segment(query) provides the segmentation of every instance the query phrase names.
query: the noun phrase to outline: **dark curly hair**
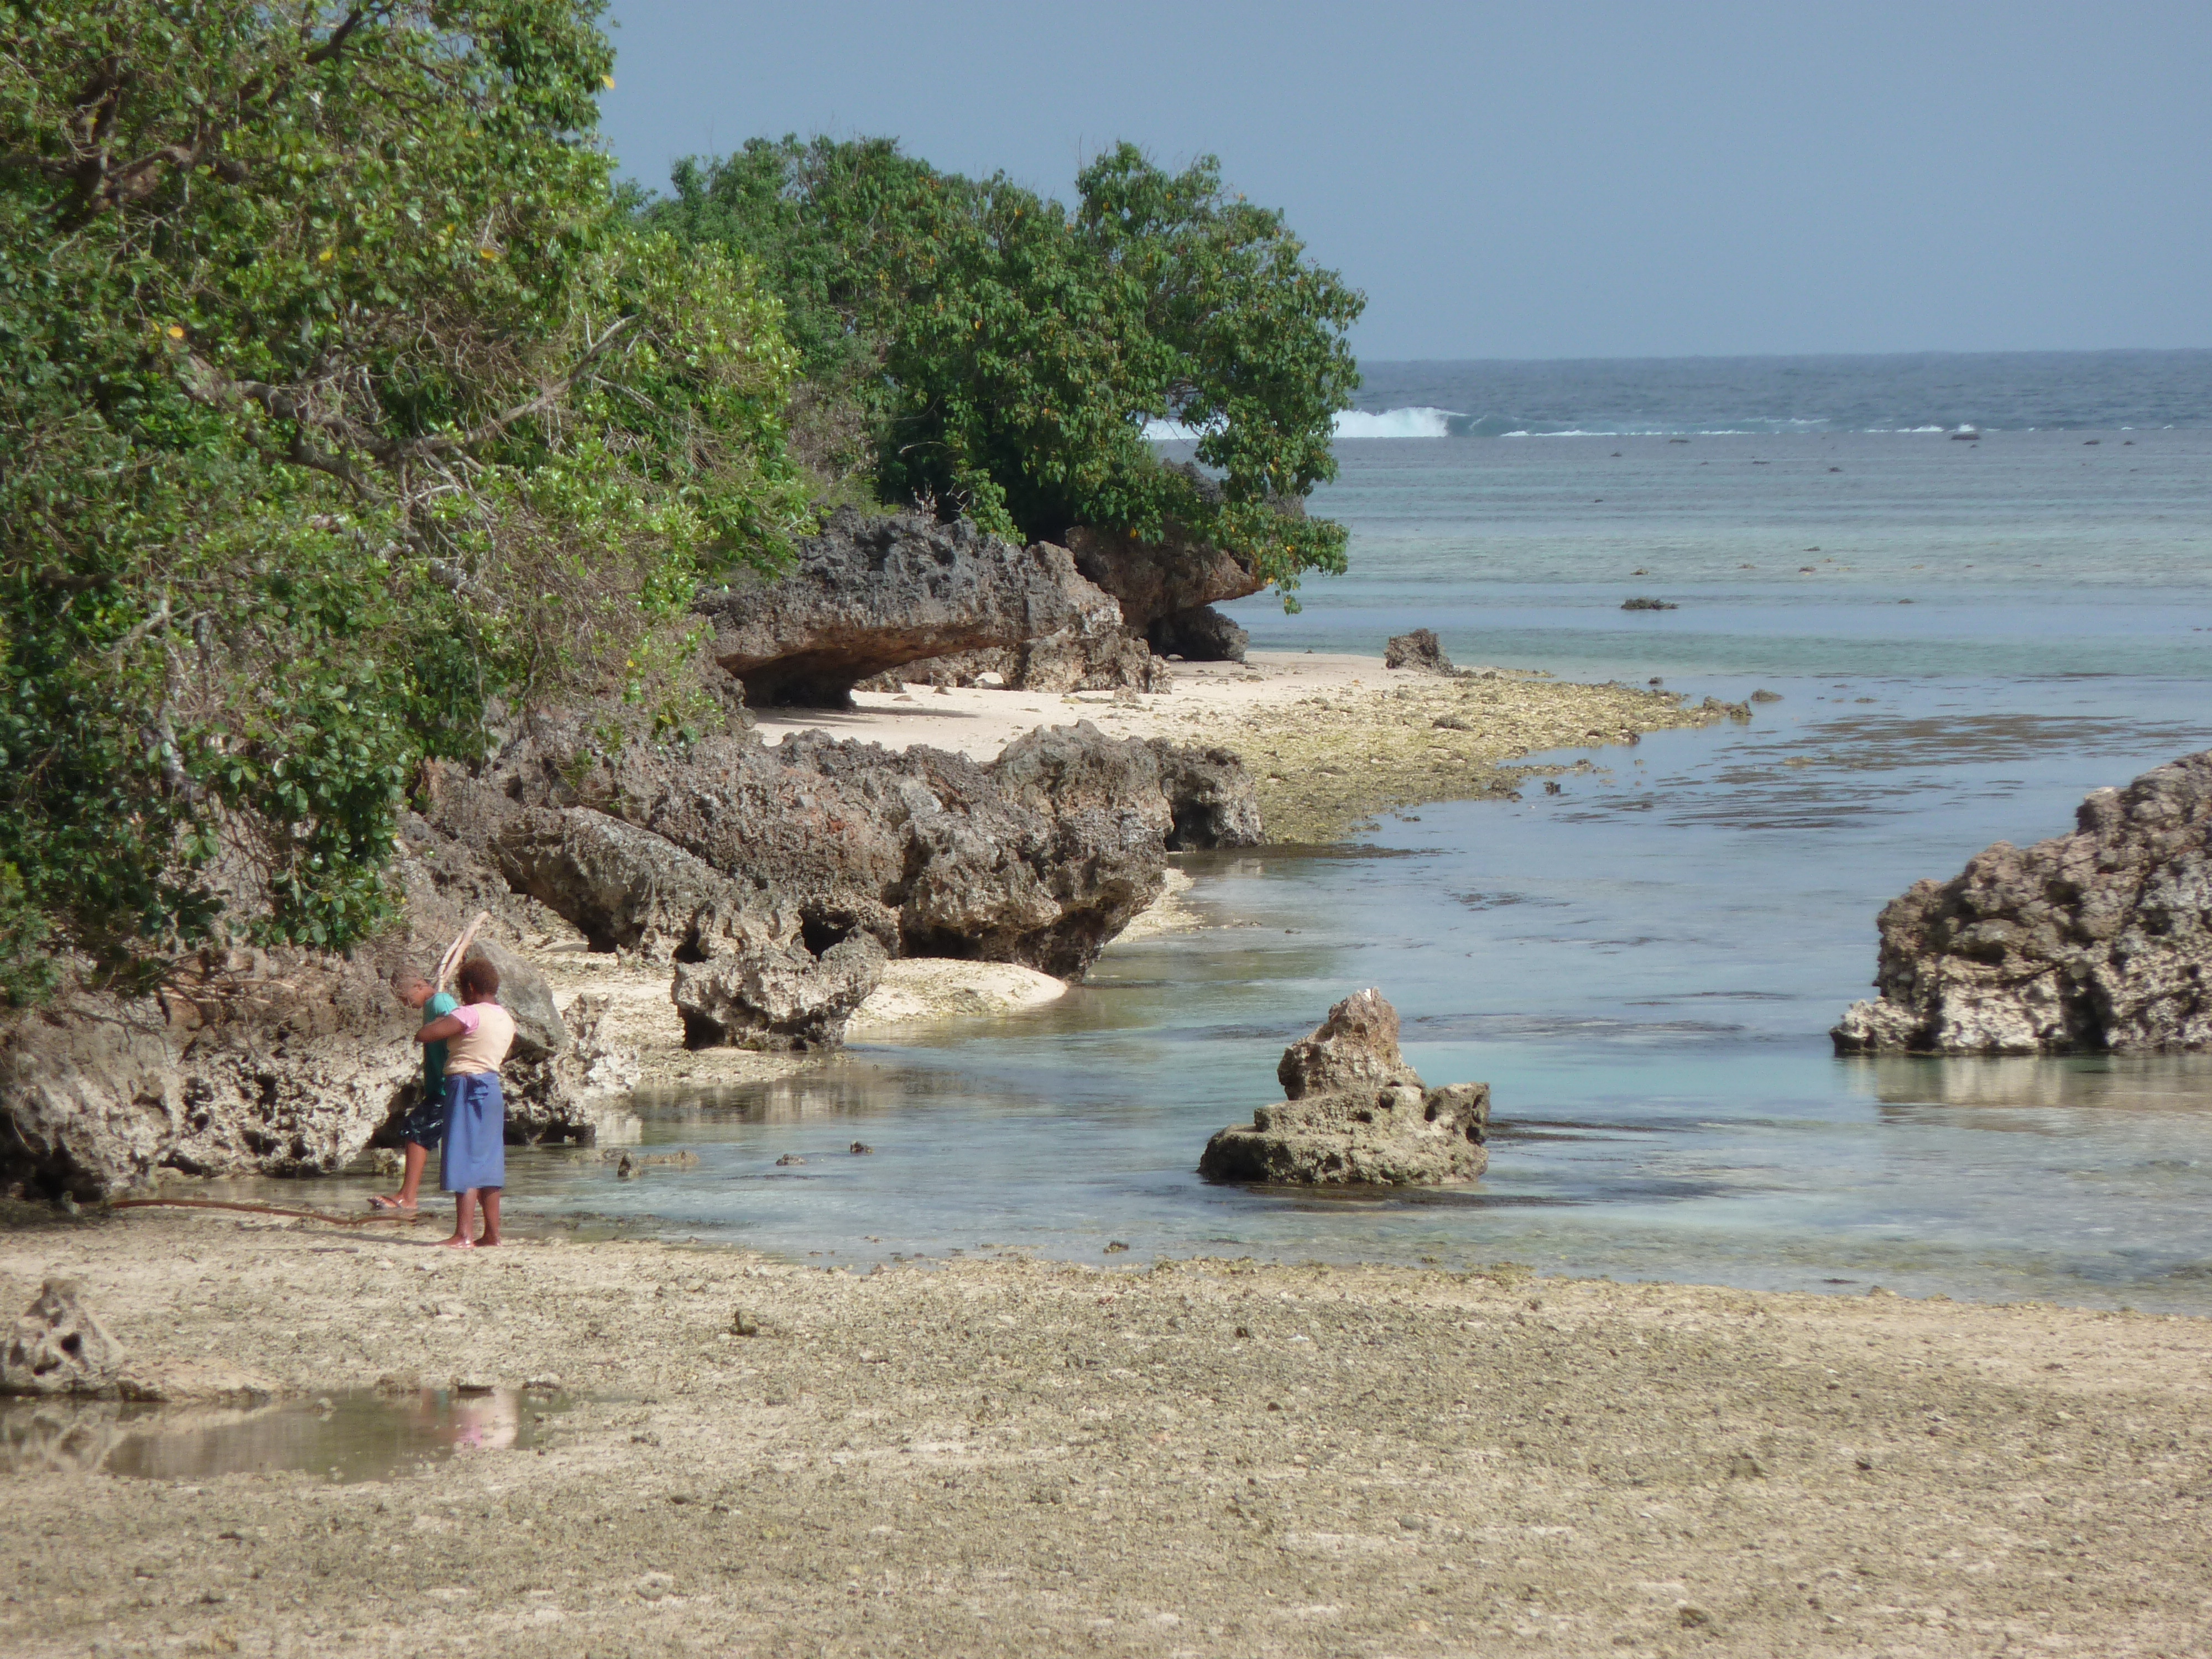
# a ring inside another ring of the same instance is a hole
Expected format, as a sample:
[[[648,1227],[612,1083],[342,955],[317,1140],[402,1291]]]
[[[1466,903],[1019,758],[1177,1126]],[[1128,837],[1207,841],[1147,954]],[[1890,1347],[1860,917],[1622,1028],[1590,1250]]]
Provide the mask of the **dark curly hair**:
[[[459,986],[465,994],[471,1000],[495,996],[501,983],[500,972],[489,961],[481,957],[471,957],[462,964],[457,975]]]

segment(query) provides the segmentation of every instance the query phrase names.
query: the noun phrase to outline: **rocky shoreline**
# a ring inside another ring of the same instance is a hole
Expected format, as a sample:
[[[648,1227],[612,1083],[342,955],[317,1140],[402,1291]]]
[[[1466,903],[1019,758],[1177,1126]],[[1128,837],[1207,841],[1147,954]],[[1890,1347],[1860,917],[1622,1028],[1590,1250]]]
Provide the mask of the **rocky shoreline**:
[[[528,1447],[465,1452],[418,1474],[341,1486],[315,1469],[136,1480],[65,1472],[115,1405],[9,1407],[8,1443],[32,1462],[3,1476],[15,1536],[9,1650],[30,1656],[163,1652],[574,1655],[584,1652],[1284,1653],[1988,1654],[2010,1644],[2111,1654],[2195,1652],[2204,1642],[2203,1413],[2212,1366],[2212,1322],[2085,1311],[1531,1279],[1512,1267],[1455,1272],[1181,1261],[1129,1271],[1004,1260],[848,1275],[719,1249],[541,1239],[461,1260],[405,1235],[144,1210],[0,1232],[0,1304],[24,1307],[46,1278],[68,1277],[147,1376],[171,1378],[177,1427],[250,1416],[249,1383],[308,1401],[346,1389],[537,1381],[568,1395]]]

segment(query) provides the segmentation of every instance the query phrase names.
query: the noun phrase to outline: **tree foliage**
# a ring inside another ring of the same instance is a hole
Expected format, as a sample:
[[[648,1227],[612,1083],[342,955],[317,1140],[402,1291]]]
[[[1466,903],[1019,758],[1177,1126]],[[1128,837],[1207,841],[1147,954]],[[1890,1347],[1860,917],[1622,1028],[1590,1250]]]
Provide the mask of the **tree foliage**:
[[[222,0],[0,0],[0,991],[34,995],[65,951],[129,982],[156,977],[179,951],[222,936],[344,946],[380,925],[389,908],[382,876],[412,769],[424,755],[475,755],[499,706],[576,688],[654,696],[685,656],[682,620],[697,581],[739,561],[770,562],[806,506],[784,457],[781,419],[797,359],[779,330],[779,307],[726,258],[637,228],[612,205],[608,163],[590,137],[611,61],[593,0],[392,0],[349,6]]]
[[[1342,568],[1342,528],[1273,511],[1271,498],[1300,496],[1334,475],[1331,429],[1358,382],[1345,334],[1364,302],[1334,273],[1313,265],[1279,216],[1226,192],[1212,157],[1170,174],[1123,143],[1082,170],[1072,210],[996,176],[977,181],[939,172],[884,141],[786,140],[675,168],[672,196],[645,207],[645,221],[756,260],[781,299],[809,380],[859,416],[852,424],[886,500],[933,499],[1001,533],[1054,538],[1077,523],[1158,535],[1164,518],[1181,519],[1289,589],[1303,570]],[[1220,501],[1203,500],[1182,473],[1158,466],[1143,434],[1146,421],[1165,417],[1200,429],[1197,459],[1222,478]]]

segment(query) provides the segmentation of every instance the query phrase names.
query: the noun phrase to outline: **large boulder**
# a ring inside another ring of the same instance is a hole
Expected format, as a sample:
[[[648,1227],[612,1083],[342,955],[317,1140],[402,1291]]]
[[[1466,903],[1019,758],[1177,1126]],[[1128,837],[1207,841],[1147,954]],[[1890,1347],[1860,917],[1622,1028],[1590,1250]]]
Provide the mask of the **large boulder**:
[[[918,660],[864,681],[862,689],[896,691],[909,682],[943,686],[998,685],[1010,690],[1052,692],[1115,689],[1151,692],[1170,690],[1173,681],[1165,663],[1124,627],[1119,604],[1091,584],[1079,580],[1080,607],[1075,621],[1018,646],[970,651]]]
[[[709,653],[722,669],[743,681],[749,705],[848,706],[854,684],[889,669],[946,653],[1022,645],[1061,630],[1091,627],[1102,598],[1079,577],[1067,550],[1042,542],[1023,549],[986,535],[964,519],[947,525],[921,515],[876,516],[841,508],[820,534],[800,540],[792,569],[702,596],[696,608],[714,629]]]
[[[1152,621],[1146,638],[1152,652],[1162,657],[1179,656],[1188,661],[1245,661],[1250,636],[1245,629],[1208,605],[1169,613]]]
[[[2081,805],[2075,832],[2021,848],[2001,842],[1975,856],[1951,882],[1921,881],[1881,911],[1875,1000],[1854,1004],[1831,1033],[1838,1054],[1911,1052],[1941,1054],[2141,1053],[2212,1049],[2212,750],[2156,768],[2122,789],[2099,789]]]
[[[1472,1180],[1486,1169],[1490,1088],[1480,1082],[1428,1089],[1400,1052],[1398,1015],[1377,991],[1370,988],[1339,1002],[1316,1030],[1285,1049],[1277,1073],[1287,1099],[1257,1109],[1251,1124],[1226,1127],[1210,1138],[1198,1170],[1209,1182],[1304,1185],[1433,1185]]]
[[[1119,602],[1125,624],[1133,634],[1146,634],[1159,618],[1251,595],[1267,584],[1254,568],[1199,536],[1188,526],[1172,520],[1164,522],[1159,539],[1147,542],[1128,533],[1082,526],[1067,533],[1067,547],[1081,575]],[[1220,485],[1194,466],[1178,466],[1202,497],[1218,501]],[[1277,509],[1292,516],[1304,516],[1304,501],[1297,497],[1277,501]]]
[[[492,860],[519,891],[531,895],[580,930],[592,951],[630,951],[656,961],[670,961],[686,940],[702,908],[726,896],[731,882],[712,866],[651,831],[586,807],[525,809],[500,824],[486,840]]]

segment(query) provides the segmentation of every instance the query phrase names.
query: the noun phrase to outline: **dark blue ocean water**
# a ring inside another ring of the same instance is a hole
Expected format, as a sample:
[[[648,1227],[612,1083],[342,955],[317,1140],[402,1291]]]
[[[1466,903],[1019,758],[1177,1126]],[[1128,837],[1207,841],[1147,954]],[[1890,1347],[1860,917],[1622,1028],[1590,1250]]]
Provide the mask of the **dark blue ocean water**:
[[[783,1085],[648,1105],[648,1139],[697,1150],[701,1165],[625,1183],[525,1154],[512,1167],[522,1209],[604,1213],[674,1235],[737,1240],[830,1264],[1011,1248],[1125,1264],[1185,1254],[1530,1263],[1541,1269],[1771,1286],[2018,1297],[2212,1311],[2212,1061],[1838,1061],[1823,1034],[1873,972],[1875,911],[1917,877],[1949,875],[1984,844],[2062,832],[2081,793],[2212,741],[2212,355],[1376,367],[1367,395],[1376,409],[1426,405],[1606,435],[1344,439],[1341,477],[1315,504],[1352,527],[1352,572],[1307,583],[1298,615],[1264,595],[1235,607],[1261,647],[1378,650],[1389,632],[1433,625],[1459,660],[1666,684],[1694,696],[1780,692],[1747,726],[1655,736],[1525,801],[1432,805],[1387,821],[1347,856],[1192,859],[1210,929],[1119,946],[1058,1006],[867,1048]],[[1193,1170],[1206,1135],[1273,1096],[1275,1057],[1339,996],[1376,984],[1404,1012],[1409,1053],[1431,1081],[1491,1080],[1498,1123],[1489,1176],[1472,1190],[1393,1200],[1296,1197],[1204,1187]],[[1624,612],[1633,595],[1666,598],[1677,611]],[[1898,428],[1980,427],[1978,442]]]

